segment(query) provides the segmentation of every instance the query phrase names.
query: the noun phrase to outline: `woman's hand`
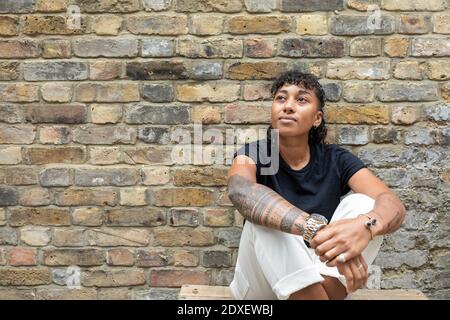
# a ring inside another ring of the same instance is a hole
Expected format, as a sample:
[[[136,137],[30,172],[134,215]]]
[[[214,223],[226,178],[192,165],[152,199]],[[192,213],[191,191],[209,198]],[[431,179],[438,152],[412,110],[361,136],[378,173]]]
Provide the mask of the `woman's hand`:
[[[310,244],[311,248],[315,249],[315,253],[320,257],[320,261],[324,262],[328,261],[326,265],[330,267],[334,267],[338,265],[339,261],[336,259],[340,254],[344,254],[345,261],[340,261],[341,263],[352,259],[361,254],[368,244],[371,239],[371,232],[365,227],[364,223],[367,219],[367,217],[361,215],[357,217],[349,219],[342,219],[331,223],[324,228],[317,232]]]
[[[362,255],[358,255],[350,260],[344,263],[338,263],[337,266],[339,273],[345,276],[347,285],[347,293],[351,293],[355,291],[360,288],[367,283],[368,277],[368,267]]]

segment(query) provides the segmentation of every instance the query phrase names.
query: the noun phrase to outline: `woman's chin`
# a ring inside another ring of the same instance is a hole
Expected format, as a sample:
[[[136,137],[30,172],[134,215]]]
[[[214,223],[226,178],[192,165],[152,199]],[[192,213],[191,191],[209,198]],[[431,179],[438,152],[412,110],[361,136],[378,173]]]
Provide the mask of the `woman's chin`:
[[[285,126],[277,126],[279,127],[275,128],[279,130],[279,135],[282,136],[286,137],[291,136],[301,136],[302,134],[303,133],[299,131],[298,128],[289,127]]]

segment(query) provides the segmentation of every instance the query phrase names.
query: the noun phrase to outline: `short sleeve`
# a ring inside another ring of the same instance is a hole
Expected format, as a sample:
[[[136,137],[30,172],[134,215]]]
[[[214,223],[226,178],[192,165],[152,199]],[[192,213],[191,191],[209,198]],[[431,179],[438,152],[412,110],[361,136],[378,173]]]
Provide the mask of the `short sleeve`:
[[[341,188],[341,192],[343,195],[347,193],[351,190],[348,184],[349,179],[358,171],[363,168],[368,167],[365,163],[356,156],[349,151],[341,147],[337,147],[335,151],[335,155],[336,163],[340,177]]]

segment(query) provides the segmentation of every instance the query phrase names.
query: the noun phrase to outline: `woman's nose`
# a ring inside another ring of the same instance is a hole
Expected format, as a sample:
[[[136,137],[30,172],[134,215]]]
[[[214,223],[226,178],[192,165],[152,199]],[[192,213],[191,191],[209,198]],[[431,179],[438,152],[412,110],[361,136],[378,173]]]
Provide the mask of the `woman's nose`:
[[[289,99],[289,101],[288,99],[284,105],[284,110],[286,111],[291,110],[289,111],[294,111],[294,101],[293,101]]]

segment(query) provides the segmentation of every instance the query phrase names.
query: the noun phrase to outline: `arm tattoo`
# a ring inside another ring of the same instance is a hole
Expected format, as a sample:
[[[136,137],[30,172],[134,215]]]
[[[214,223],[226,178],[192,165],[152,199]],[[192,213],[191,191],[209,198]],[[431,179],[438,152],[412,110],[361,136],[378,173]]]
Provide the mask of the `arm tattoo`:
[[[296,207],[289,202],[273,190],[265,186],[251,181],[239,175],[235,174],[228,179],[228,195],[231,201],[239,212],[248,220],[254,223],[279,230],[284,232],[302,235],[304,230],[303,226],[309,214]]]

